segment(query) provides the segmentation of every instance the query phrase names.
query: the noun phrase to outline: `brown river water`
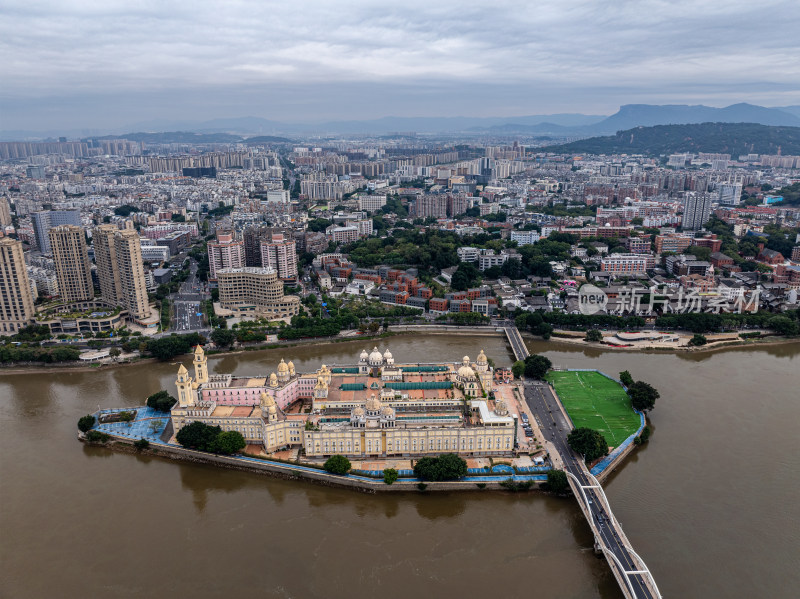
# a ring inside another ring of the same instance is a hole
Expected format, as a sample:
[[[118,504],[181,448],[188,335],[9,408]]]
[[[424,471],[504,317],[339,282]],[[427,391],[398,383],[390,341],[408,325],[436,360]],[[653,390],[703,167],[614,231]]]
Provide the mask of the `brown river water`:
[[[161,387],[174,391],[175,364],[144,364],[96,372],[40,371],[0,375],[0,597],[12,599],[170,597],[359,598],[458,597],[617,598],[621,595],[605,561],[593,555],[591,533],[574,500],[481,491],[457,494],[368,494],[87,447],[76,441],[76,419],[98,408],[136,405]],[[646,560],[665,598],[792,598],[800,595],[800,344],[688,354],[626,353],[588,349],[552,342],[530,342],[531,350],[544,353],[558,366],[599,369],[613,375],[624,369],[659,388],[662,395],[651,417],[654,433],[650,444],[636,452],[604,485],[615,512],[638,553]],[[363,346],[359,342],[210,357],[211,372],[270,373],[282,357],[293,359],[299,372],[314,369],[321,363],[353,363]],[[502,337],[405,336],[385,341],[398,361],[455,361],[483,350],[501,366],[513,360]]]

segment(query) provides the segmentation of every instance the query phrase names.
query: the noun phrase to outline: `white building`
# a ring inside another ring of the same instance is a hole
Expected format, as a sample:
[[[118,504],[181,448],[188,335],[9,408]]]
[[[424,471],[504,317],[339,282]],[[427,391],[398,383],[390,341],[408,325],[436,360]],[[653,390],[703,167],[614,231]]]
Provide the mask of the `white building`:
[[[534,230],[529,231],[512,231],[510,235],[511,241],[517,242],[518,246],[528,245],[532,245],[540,240],[540,236],[538,232]]]

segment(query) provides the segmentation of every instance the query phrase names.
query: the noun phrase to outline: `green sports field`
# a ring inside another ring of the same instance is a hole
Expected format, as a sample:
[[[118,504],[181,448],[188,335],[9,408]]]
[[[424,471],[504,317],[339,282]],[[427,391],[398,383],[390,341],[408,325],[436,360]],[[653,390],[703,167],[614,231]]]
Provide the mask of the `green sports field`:
[[[596,372],[552,371],[547,375],[547,380],[551,383],[573,422],[575,428],[586,427],[598,430],[606,439],[610,446],[616,447],[632,434],[637,431],[640,425],[640,416],[633,411],[629,397],[618,383]]]

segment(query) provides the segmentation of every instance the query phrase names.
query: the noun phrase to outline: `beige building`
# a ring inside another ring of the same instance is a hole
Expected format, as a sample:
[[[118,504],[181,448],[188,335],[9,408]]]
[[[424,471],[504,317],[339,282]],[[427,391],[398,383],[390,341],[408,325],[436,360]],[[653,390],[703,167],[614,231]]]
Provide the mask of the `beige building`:
[[[10,210],[10,206],[8,200],[4,195],[0,199],[0,226],[4,227],[8,226],[12,224],[12,219]]]
[[[261,263],[264,267],[268,267],[275,270],[279,279],[287,281],[292,281],[296,280],[298,275],[297,266],[297,257],[295,240],[289,239],[285,239],[282,234],[273,234],[270,242],[265,240],[261,242]]]
[[[300,299],[296,296],[285,296],[282,283],[274,269],[262,267],[223,268],[217,272],[217,277],[219,293],[219,303],[221,308],[236,314],[249,314],[262,315],[278,318],[289,318],[299,313]]]
[[[117,272],[120,284],[121,296],[117,302],[128,310],[130,318],[137,322],[150,317],[150,311],[139,236],[135,230],[127,229],[116,232],[115,237]]]
[[[35,312],[30,282],[27,271],[21,242],[5,237],[0,239],[0,334],[14,334],[20,329],[32,323]]]
[[[150,317],[150,313],[140,240],[136,231],[131,229],[119,230],[113,225],[101,225],[94,230],[93,236],[98,279],[100,286],[102,299],[112,305],[121,306],[128,310],[131,319],[139,321]]]
[[[103,224],[93,229],[93,245],[101,298],[112,305],[117,305],[123,294],[122,293],[116,253],[115,235],[119,229],[115,225]]]
[[[209,280],[217,280],[217,273],[220,269],[235,268],[239,268],[245,266],[245,252],[244,241],[235,239],[233,233],[220,231],[217,234],[216,240],[207,244],[207,248],[209,260]]]
[[[94,297],[94,291],[84,231],[82,227],[71,225],[61,225],[51,228],[48,233],[51,249],[55,263],[60,295],[65,302],[78,302],[90,300]]]
[[[171,411],[174,431],[194,421],[240,432],[249,444],[262,444],[267,452],[301,446],[307,457],[321,459],[338,453],[359,459],[420,456],[447,453],[476,456],[507,455],[513,453],[516,440],[516,422],[503,401],[493,399],[492,374],[487,358],[482,351],[474,364],[465,356],[461,363],[421,364],[395,364],[390,351],[362,352],[358,364],[351,366],[321,367],[312,374],[296,374],[292,361],[279,363],[277,370],[268,376],[244,377],[208,373],[205,354],[199,345],[194,355],[194,378],[182,364],[176,382],[178,402]],[[297,402],[306,403],[311,401],[311,412],[297,409]]]

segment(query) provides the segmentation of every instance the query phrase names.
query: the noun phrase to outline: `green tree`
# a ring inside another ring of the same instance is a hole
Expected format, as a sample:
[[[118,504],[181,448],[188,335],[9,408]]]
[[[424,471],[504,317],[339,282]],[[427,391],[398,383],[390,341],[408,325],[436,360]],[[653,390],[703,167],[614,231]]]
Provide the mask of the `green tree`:
[[[515,378],[520,379],[524,375],[525,367],[525,362],[520,360],[515,362],[512,366],[512,373]]]
[[[589,329],[586,333],[584,340],[588,342],[600,342],[604,339],[600,330],[594,329]]]
[[[326,471],[333,474],[342,475],[347,474],[351,468],[351,464],[348,458],[342,455],[336,454],[327,459],[323,466]]]
[[[226,431],[219,433],[213,443],[213,449],[214,453],[218,453],[226,455],[230,455],[238,452],[242,450],[246,447],[246,444],[242,434],[237,431]]]
[[[134,442],[134,447],[138,450],[145,450],[149,448],[150,447],[150,443],[147,439],[143,438],[140,439]]]
[[[628,393],[630,397],[633,408],[638,411],[645,412],[653,409],[656,401],[660,396],[659,392],[653,387],[647,383],[642,381],[637,381],[628,387]]]
[[[78,427],[81,432],[86,433],[94,426],[95,421],[95,417],[92,415],[87,415],[80,418],[78,422]]]
[[[233,344],[237,337],[233,331],[225,329],[214,329],[210,335],[210,339],[217,345],[224,348]]]
[[[626,370],[619,373],[620,382],[626,387],[630,387],[634,382],[634,381],[629,371]]]
[[[176,440],[183,446],[192,449],[196,449],[202,451],[214,451],[216,439],[222,431],[219,426],[210,426],[200,422],[196,421],[185,426],[179,430],[176,436]]]
[[[584,456],[586,463],[590,463],[599,458],[608,454],[608,443],[601,433],[593,429],[584,427],[574,429],[568,436],[567,439],[570,446],[574,451]]]
[[[149,396],[146,401],[146,405],[150,408],[164,412],[169,412],[174,404],[178,401],[165,390],[162,390]]]
[[[399,475],[397,470],[393,468],[387,468],[383,470],[384,476],[384,482],[388,485],[390,485],[397,481]]]
[[[567,476],[563,470],[557,469],[553,469],[547,472],[547,490],[557,494],[565,494],[569,489],[569,485]]]
[[[456,454],[448,453],[435,458],[431,457],[424,457],[417,461],[414,467],[414,475],[422,480],[435,481],[457,480],[467,475],[467,466],[466,461],[461,458]]]
[[[544,356],[534,354],[525,358],[525,368],[524,373],[526,377],[540,380],[543,379],[547,372],[552,366],[551,360]]]
[[[109,350],[109,354],[112,358],[116,358],[120,356],[121,355],[121,351],[118,347],[114,347]]]
[[[790,336],[794,336],[798,334],[798,322],[786,316],[774,316],[767,321],[767,326],[780,335]]]
[[[480,272],[473,264],[462,262],[452,276],[451,283],[451,289],[458,291],[464,291],[477,285],[480,281]]]
[[[694,347],[702,346],[707,344],[707,338],[703,335],[698,333],[693,335],[693,336],[687,344]]]

